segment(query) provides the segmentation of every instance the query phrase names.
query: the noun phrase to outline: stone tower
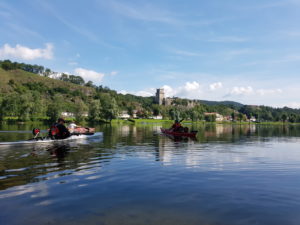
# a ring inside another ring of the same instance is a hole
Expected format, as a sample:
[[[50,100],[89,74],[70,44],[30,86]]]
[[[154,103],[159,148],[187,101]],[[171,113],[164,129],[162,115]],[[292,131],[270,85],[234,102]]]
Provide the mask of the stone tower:
[[[164,104],[164,97],[165,99],[164,89],[162,88],[158,89],[157,89],[156,93],[156,97],[155,99],[156,103],[160,105]]]

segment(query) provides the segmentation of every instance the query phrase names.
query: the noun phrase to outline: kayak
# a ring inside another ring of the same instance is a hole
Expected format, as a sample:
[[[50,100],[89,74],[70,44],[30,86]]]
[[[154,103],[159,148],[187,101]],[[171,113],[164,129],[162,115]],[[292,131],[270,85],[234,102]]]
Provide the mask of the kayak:
[[[176,136],[192,137],[195,137],[197,133],[197,131],[187,132],[175,132],[171,131],[168,129],[161,128],[161,132],[165,134]]]
[[[168,129],[161,128],[162,133],[171,135],[176,136],[180,136],[191,137],[195,137],[197,133],[197,131],[187,132],[177,132],[171,131]]]
[[[78,133],[82,134],[89,133],[95,133],[95,128],[88,128],[82,127],[78,127],[74,129],[74,133]]]
[[[11,145],[19,145],[36,144],[59,143],[63,143],[65,142],[81,140],[94,138],[98,138],[103,137],[103,133],[101,132],[95,132],[97,133],[81,134],[74,134],[71,136],[67,138],[63,139],[52,139],[48,137],[42,138],[39,137],[24,141],[6,142],[0,142],[0,146]]]

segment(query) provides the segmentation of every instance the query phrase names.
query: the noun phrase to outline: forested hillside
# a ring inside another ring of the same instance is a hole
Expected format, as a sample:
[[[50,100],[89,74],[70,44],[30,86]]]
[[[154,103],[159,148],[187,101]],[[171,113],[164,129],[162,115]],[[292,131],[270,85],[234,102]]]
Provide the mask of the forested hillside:
[[[208,112],[216,112],[226,117],[230,117],[234,120],[246,120],[252,117],[259,121],[279,121],[300,122],[300,110],[288,108],[275,108],[263,106],[249,106],[234,102],[229,101],[219,102],[200,100],[194,101],[193,107],[187,107],[187,100],[177,98],[172,105],[166,106],[155,104],[154,97],[143,97],[126,94],[128,95],[118,94],[117,92],[106,87],[94,85],[91,81],[86,81],[80,76],[62,74],[58,79],[48,78],[52,71],[42,66],[13,62],[6,60],[0,62],[0,120],[16,119],[21,121],[34,120],[54,120],[61,115],[62,112],[68,112],[73,113],[77,120],[104,121],[109,121],[117,117],[122,112],[126,112],[133,117],[134,113],[139,118],[148,118],[152,116],[162,115],[164,119],[168,119],[183,118],[195,121],[204,120],[213,121],[217,118],[213,116],[204,116]]]

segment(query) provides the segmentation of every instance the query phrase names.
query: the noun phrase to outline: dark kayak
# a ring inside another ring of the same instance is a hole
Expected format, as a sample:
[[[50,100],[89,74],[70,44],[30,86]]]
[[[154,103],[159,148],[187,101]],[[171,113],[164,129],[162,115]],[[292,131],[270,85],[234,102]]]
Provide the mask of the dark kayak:
[[[191,137],[195,137],[197,133],[197,131],[187,132],[175,132],[171,131],[168,129],[161,128],[162,133],[163,133],[175,136],[180,136]]]

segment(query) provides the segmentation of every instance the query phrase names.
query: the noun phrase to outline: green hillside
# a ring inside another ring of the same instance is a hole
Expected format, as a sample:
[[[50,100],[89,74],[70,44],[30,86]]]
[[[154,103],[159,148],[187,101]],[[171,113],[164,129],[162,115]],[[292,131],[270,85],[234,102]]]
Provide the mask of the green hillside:
[[[237,109],[243,106],[243,104],[233,101],[212,101],[204,100],[200,100],[199,99],[200,103],[208,105],[216,106],[217,105],[224,105],[236,108]]]
[[[58,118],[62,112],[69,112],[78,120],[88,120],[93,122],[102,121],[110,121],[115,118],[123,112],[127,113],[131,116],[135,116],[139,118],[148,118],[154,116],[161,115],[165,119],[170,119],[183,118],[195,121],[204,120],[213,121],[217,118],[211,114],[205,114],[208,112],[214,112],[222,115],[227,118],[232,118],[240,121],[255,117],[257,121],[279,121],[300,122],[300,109],[282,108],[275,108],[264,106],[249,106],[231,101],[225,101],[221,102],[213,101],[197,100],[191,105],[188,104],[189,100],[177,98],[173,101],[171,105],[161,105],[155,104],[154,97],[143,97],[126,94],[128,95],[119,94],[115,91],[103,86],[96,86],[91,81],[86,82],[79,76],[63,74],[59,79],[53,79],[48,77],[52,71],[41,66],[14,62],[6,60],[0,62],[0,121],[11,120],[27,121],[30,120],[41,120],[52,121]]]
[[[91,95],[95,93],[95,92],[94,88],[83,86],[78,85],[71,83],[42,76],[22,70],[19,69],[15,70],[9,70],[7,71],[1,68],[0,69],[0,76],[1,80],[0,85],[0,93],[4,94],[5,93],[10,93],[15,91],[16,87],[20,85],[20,86],[30,84],[40,84],[43,86],[47,87],[47,90],[58,88],[64,88],[73,91],[79,90],[80,91],[86,95]],[[14,82],[15,85],[12,85],[11,82]]]

